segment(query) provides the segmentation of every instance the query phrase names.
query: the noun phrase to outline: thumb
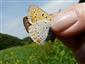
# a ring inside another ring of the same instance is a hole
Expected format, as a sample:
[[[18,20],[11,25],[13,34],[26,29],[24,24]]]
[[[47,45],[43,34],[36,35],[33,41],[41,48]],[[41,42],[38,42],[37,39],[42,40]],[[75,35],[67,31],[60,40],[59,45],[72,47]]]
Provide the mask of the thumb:
[[[62,12],[54,17],[53,20],[52,24],[51,25],[52,30],[57,34],[59,34],[67,29],[75,23],[77,22],[77,17],[74,11],[71,11],[67,12]]]
[[[73,6],[67,10],[66,10],[63,12],[57,15],[53,18],[53,21],[51,25],[52,30],[58,35],[61,36],[59,35],[64,36],[71,36],[78,33],[84,29],[84,24],[85,26],[84,22],[83,22],[79,19],[83,19],[81,17],[85,15],[83,14],[82,13],[82,9],[84,11],[82,7],[82,4],[78,4],[74,6]],[[77,11],[78,9],[79,13],[75,11]],[[80,10],[79,11],[79,9],[80,9]]]

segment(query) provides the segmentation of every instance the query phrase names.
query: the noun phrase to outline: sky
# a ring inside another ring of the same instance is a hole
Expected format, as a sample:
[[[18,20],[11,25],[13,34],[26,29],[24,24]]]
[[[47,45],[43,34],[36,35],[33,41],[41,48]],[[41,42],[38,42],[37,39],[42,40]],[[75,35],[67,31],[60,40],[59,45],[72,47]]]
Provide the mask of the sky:
[[[67,8],[68,8],[79,1],[80,0],[0,0],[0,33],[3,33],[15,36],[21,38],[21,39],[28,36],[28,34],[25,29],[23,23],[23,17],[27,15],[29,6],[30,5],[34,4],[35,5],[41,8],[45,11],[50,14],[50,13],[59,12],[60,8],[62,12],[64,10]]]

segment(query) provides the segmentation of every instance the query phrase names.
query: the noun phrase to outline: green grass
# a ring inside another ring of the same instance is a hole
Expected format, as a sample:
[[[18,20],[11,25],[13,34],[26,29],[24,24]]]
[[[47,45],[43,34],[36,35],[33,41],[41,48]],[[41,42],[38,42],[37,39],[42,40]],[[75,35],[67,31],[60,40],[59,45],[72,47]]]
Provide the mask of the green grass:
[[[76,62],[73,55],[71,51],[67,48],[59,41],[54,40],[56,41],[52,42],[48,41],[50,42],[48,42],[44,45],[40,46],[34,43],[23,45],[25,46],[19,46],[10,48],[3,50],[0,51],[0,64],[76,64]]]

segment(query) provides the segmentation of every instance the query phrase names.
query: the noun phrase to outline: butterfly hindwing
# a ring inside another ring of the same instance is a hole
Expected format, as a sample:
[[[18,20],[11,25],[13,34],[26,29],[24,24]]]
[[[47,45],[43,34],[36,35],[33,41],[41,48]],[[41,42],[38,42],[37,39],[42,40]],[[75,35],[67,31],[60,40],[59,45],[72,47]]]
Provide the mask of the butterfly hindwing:
[[[49,29],[50,23],[46,23],[42,21],[48,21],[46,20],[42,20],[37,23],[29,27],[29,34],[33,40],[34,41],[39,44],[43,44],[43,43],[45,40],[47,36]]]

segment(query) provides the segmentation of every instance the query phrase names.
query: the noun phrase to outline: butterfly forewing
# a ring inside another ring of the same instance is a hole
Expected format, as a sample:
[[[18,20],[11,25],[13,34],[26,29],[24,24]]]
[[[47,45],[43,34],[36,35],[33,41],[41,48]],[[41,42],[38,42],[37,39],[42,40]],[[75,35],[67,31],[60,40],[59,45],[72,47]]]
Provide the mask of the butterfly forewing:
[[[49,15],[44,11],[38,7],[33,5],[31,5],[29,9],[28,16],[29,17],[31,18],[31,22],[29,23],[33,23],[32,24],[37,22],[37,21],[46,19],[50,21],[51,21],[52,17]]]

